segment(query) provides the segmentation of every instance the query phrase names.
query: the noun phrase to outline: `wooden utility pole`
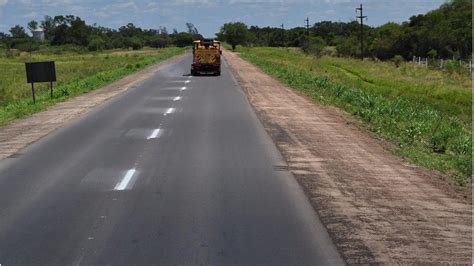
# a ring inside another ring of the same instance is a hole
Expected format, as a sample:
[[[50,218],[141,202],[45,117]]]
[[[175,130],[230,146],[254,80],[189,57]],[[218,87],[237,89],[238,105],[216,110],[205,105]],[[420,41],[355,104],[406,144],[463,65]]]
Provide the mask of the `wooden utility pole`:
[[[356,14],[358,15],[356,18],[360,19],[361,30],[360,35],[361,54],[361,59],[365,58],[364,57],[364,53],[363,38],[363,21],[364,17],[365,19],[368,17],[363,15],[363,7],[361,3],[359,8],[356,8]],[[359,13],[360,11],[360,15]]]
[[[282,34],[282,47],[285,47],[285,37],[284,24],[281,24]]]
[[[306,25],[305,24],[306,28],[306,31],[308,38],[310,34],[309,33],[309,29],[310,25],[309,22],[309,18],[307,17],[306,21],[305,19]]]

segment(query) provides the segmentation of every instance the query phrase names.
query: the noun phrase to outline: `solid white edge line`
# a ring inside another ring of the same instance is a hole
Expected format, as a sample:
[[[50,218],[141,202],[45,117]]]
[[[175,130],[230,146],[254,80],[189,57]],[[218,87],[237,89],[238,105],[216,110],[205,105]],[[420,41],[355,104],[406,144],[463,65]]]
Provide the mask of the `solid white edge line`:
[[[147,139],[147,140],[157,138],[158,135],[160,131],[160,129],[155,129]]]
[[[129,183],[134,175],[136,171],[135,169],[129,169],[126,174],[123,178],[122,181],[115,186],[114,190],[125,190],[127,187]]]

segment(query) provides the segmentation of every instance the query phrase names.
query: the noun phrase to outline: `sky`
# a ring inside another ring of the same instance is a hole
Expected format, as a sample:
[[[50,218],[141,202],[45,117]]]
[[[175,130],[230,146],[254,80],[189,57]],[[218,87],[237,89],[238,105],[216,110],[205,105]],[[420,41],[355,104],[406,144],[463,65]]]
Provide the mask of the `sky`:
[[[151,28],[166,27],[170,33],[175,28],[179,31],[186,30],[185,22],[190,22],[194,24],[201,34],[207,37],[213,37],[224,23],[241,21],[249,25],[267,26],[278,27],[283,23],[285,28],[291,28],[304,25],[304,21],[308,16],[310,24],[325,20],[347,22],[355,19],[355,8],[362,3],[364,7],[364,12],[368,17],[366,24],[374,26],[382,25],[387,22],[402,22],[408,20],[411,16],[425,13],[440,6],[446,0],[252,0],[117,0],[0,0],[0,32],[7,32],[13,26],[19,24],[26,28],[26,24],[32,20],[41,21],[45,15],[73,15],[78,16],[85,20],[87,24],[96,24],[115,29],[130,22],[142,28]]]

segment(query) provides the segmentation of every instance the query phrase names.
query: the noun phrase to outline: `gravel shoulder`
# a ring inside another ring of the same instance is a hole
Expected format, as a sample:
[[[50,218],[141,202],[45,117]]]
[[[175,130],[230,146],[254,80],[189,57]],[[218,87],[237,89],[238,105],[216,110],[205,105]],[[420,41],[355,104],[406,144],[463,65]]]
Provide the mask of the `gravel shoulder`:
[[[290,170],[303,188],[347,263],[351,264],[366,263],[402,264],[411,263],[455,263],[470,264],[472,248],[471,236],[472,230],[472,199],[445,182],[445,177],[437,172],[412,166],[390,153],[383,142],[374,138],[350,122],[349,116],[335,108],[318,104],[310,100],[265,74],[256,67],[243,60],[236,54],[226,50],[224,56],[234,75],[244,90],[251,104],[287,162]]]
[[[14,157],[23,148],[47,135],[53,131],[61,127],[70,121],[77,118],[91,110],[95,107],[120,94],[139,85],[147,79],[153,76],[165,65],[180,59],[186,55],[180,55],[170,59],[148,67],[144,69],[112,83],[104,87],[55,105],[42,112],[34,114],[26,118],[16,120],[0,128],[0,160],[10,157]]]

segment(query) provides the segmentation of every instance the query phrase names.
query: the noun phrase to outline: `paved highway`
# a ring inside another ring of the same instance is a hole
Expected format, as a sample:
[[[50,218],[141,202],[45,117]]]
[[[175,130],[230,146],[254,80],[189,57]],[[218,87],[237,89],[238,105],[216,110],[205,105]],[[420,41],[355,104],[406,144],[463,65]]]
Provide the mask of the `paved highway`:
[[[0,161],[0,265],[27,264],[53,264],[68,265],[109,264],[113,265],[138,264],[179,264],[220,265],[239,264],[294,265],[339,264],[343,263],[323,226],[291,174],[283,168],[284,162],[225,65],[220,77],[188,77],[191,59],[189,55],[165,66],[159,74],[83,116],[25,149],[16,156]]]

